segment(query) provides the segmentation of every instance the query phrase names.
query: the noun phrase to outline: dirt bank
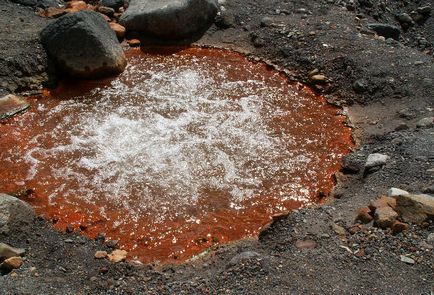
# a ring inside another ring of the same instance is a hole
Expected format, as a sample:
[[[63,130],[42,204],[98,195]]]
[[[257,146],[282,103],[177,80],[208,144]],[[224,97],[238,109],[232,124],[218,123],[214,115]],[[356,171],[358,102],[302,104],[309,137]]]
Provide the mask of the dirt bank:
[[[433,1],[426,1],[405,5],[406,1],[382,1],[385,5],[366,5],[369,1],[355,1],[354,9],[348,6],[350,1],[284,1],[226,0],[223,29],[213,26],[197,44],[230,48],[259,57],[288,70],[290,78],[310,83],[309,73],[315,69],[327,78],[325,83],[313,85],[325,94],[330,102],[347,107],[351,118],[358,147],[347,159],[334,194],[326,206],[301,210],[278,220],[262,233],[260,238],[217,248],[204,258],[178,266],[139,266],[128,263],[113,264],[93,258],[96,250],[105,250],[108,246],[89,240],[74,233],[66,234],[55,231],[44,220],[39,220],[30,228],[1,237],[1,241],[27,250],[26,260],[15,275],[0,276],[0,294],[6,294],[299,294],[431,294],[434,280],[434,258],[428,237],[434,228],[432,221],[396,235],[367,225],[358,231],[352,228],[356,210],[394,186],[413,192],[421,192],[434,183],[434,128],[415,128],[421,118],[434,116],[434,75],[432,43],[434,16],[402,33],[400,41],[380,38],[367,29],[367,24],[382,21],[397,25],[395,14],[412,11]],[[3,1],[1,25],[1,48],[0,71],[4,91],[17,91],[34,87],[46,78],[47,61],[38,41],[37,34],[47,21],[33,15],[32,9]],[[379,170],[364,176],[363,167],[368,155],[375,152],[389,155],[391,159]],[[401,261],[401,255],[410,255],[416,263],[410,264]],[[296,241],[309,240],[316,247],[308,249]],[[420,38],[425,38],[429,44],[420,47]]]

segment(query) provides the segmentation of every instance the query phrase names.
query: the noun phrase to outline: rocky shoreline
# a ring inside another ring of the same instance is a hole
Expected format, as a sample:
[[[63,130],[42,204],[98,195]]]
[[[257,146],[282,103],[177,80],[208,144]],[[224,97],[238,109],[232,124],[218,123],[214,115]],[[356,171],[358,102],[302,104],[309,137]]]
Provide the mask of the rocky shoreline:
[[[341,172],[335,175],[337,185],[333,194],[323,206],[298,210],[290,215],[277,218],[255,239],[217,247],[202,257],[181,265],[142,265],[132,262],[111,263],[105,259],[94,259],[97,251],[113,252],[117,245],[81,237],[78,232],[61,233],[54,230],[48,222],[40,218],[19,226],[0,236],[2,242],[26,251],[21,263],[15,259],[6,263],[19,268],[0,278],[0,294],[223,294],[430,294],[433,290],[434,273],[433,234],[434,226],[431,213],[421,220],[409,219],[406,213],[383,199],[382,206],[375,205],[376,200],[395,187],[415,195],[433,194],[434,170],[434,80],[433,53],[434,17],[426,12],[430,1],[411,3],[404,1],[275,1],[227,0],[220,2],[218,19],[195,45],[229,48],[256,57],[285,70],[290,79],[304,82],[325,95],[329,102],[343,107],[350,116],[357,147],[345,160]],[[17,1],[21,5],[4,0],[0,49],[0,94],[38,91],[53,73],[39,39],[39,32],[52,20],[35,15],[36,1]],[[379,23],[393,26],[391,35],[371,25]],[[395,198],[406,193],[395,190],[388,195]],[[14,257],[24,254],[19,250]]]

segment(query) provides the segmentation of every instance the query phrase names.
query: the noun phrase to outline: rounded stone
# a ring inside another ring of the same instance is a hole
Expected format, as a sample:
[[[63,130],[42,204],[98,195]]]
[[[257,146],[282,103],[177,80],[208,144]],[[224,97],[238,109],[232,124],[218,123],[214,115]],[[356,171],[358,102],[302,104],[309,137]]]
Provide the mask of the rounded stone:
[[[34,210],[26,203],[15,197],[5,194],[0,194],[0,234],[7,234],[14,230],[20,230],[23,226],[27,226],[34,220],[35,216]]]
[[[119,22],[129,31],[138,31],[158,38],[167,39],[181,39],[190,37],[203,32],[213,23],[217,13],[217,4],[215,0],[131,0],[128,8],[122,16]]]

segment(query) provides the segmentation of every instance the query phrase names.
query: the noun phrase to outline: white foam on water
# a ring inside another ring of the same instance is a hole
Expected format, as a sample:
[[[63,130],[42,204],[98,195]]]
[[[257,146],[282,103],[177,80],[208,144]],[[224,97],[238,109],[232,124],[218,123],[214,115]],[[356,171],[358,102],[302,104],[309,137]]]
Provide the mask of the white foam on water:
[[[225,67],[212,67],[198,58],[194,59],[189,66],[178,63],[182,56],[174,56],[163,64],[137,57],[131,61],[125,72],[109,86],[95,89],[87,96],[64,101],[49,111],[42,124],[55,127],[34,138],[34,142],[44,142],[44,137],[53,139],[57,143],[52,146],[37,146],[26,153],[25,159],[31,166],[28,177],[46,180],[50,177],[65,179],[74,185],[63,185],[49,197],[54,203],[58,196],[83,198],[91,204],[105,198],[109,204],[126,208],[134,221],[144,215],[154,216],[155,222],[163,222],[168,211],[177,212],[171,218],[178,216],[188,217],[184,209],[198,203],[208,189],[229,193],[231,208],[243,209],[242,201],[262,193],[263,181],[272,178],[283,169],[290,175],[295,169],[309,171],[309,166],[314,159],[308,154],[296,152],[294,148],[303,149],[303,143],[297,143],[295,137],[289,134],[276,135],[269,127],[269,122],[287,112],[272,102],[297,96],[286,93],[281,89],[271,87],[252,73],[252,78],[245,81],[227,77]],[[309,192],[288,176],[287,184],[272,188],[285,199],[308,200]],[[298,98],[292,102],[294,110],[303,106],[303,98]],[[38,175],[42,166],[51,171],[51,175]],[[51,159],[56,159],[55,164],[49,167],[44,167]],[[47,111],[43,106],[39,106],[38,111]],[[172,67],[167,67],[167,62],[173,63]]]

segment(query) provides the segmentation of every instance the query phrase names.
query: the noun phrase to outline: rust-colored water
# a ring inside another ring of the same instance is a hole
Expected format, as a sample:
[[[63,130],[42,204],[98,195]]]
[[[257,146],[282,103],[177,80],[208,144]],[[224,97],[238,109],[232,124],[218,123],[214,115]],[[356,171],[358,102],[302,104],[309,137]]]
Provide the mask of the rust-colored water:
[[[338,110],[301,85],[290,85],[284,76],[269,69],[261,63],[252,63],[239,54],[218,50],[193,48],[165,54],[149,53],[133,50],[127,52],[129,64],[125,72],[116,78],[99,81],[77,82],[69,81],[51,93],[31,99],[32,107],[28,113],[2,122],[0,126],[0,191],[14,193],[29,190],[33,192],[27,200],[42,214],[54,220],[54,226],[63,231],[68,223],[92,237],[102,232],[110,239],[117,239],[130,256],[145,261],[177,262],[187,259],[215,243],[223,243],[255,235],[275,215],[317,201],[319,195],[328,194],[333,186],[332,176],[339,168],[339,161],[351,146],[350,129],[343,125],[344,118],[336,114]]]

